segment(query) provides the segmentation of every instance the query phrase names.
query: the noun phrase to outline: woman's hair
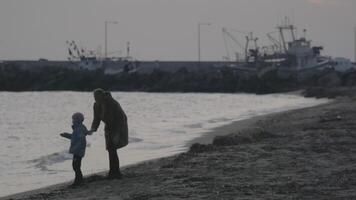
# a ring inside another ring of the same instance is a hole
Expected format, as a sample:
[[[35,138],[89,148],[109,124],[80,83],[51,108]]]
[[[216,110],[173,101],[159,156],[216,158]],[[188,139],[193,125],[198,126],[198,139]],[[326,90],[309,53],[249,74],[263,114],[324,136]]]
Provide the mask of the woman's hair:
[[[100,96],[105,94],[106,92],[106,91],[100,88],[98,88],[93,91],[94,93],[94,95],[100,95]]]
[[[100,99],[104,100],[104,99],[112,97],[110,92],[108,91],[106,91],[100,88],[96,89],[95,89],[93,93],[94,93],[94,96],[99,97],[100,97]]]
[[[73,114],[72,117],[75,121],[82,122],[84,121],[84,115],[82,114],[83,113],[77,112]]]

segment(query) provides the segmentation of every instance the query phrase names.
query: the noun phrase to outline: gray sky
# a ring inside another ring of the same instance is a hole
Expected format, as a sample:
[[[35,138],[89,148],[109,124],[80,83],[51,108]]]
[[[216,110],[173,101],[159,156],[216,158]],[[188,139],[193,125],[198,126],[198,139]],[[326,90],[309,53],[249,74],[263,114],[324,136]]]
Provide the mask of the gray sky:
[[[197,22],[211,22],[212,26],[202,26],[201,44],[203,60],[219,60],[226,55],[221,31],[222,27],[232,28],[245,31],[254,31],[257,36],[261,38],[261,43],[265,43],[268,39],[262,39],[266,33],[273,31],[279,21],[287,15],[298,26],[299,35],[304,28],[308,29],[308,37],[313,40],[313,44],[325,46],[324,54],[354,58],[354,45],[353,28],[356,24],[356,0],[0,0],[0,59],[33,59],[44,58],[62,60],[67,58],[67,51],[66,40],[74,40],[87,49],[95,49],[104,44],[104,20],[117,20],[120,24],[109,26],[109,51],[124,50],[127,41],[131,41],[132,55],[140,60],[197,60]]]

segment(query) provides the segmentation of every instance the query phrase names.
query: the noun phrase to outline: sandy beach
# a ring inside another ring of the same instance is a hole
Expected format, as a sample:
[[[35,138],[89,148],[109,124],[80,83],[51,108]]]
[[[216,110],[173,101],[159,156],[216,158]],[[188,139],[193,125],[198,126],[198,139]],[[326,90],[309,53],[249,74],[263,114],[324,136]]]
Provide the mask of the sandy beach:
[[[356,102],[351,98],[338,98],[332,102],[319,106],[258,117],[241,121],[219,128],[197,140],[192,141],[190,151],[175,156],[147,162],[128,167],[123,170],[124,176],[122,180],[105,180],[105,174],[92,175],[86,178],[86,184],[81,187],[72,189],[67,187],[68,183],[6,197],[1,199],[163,199],[308,199],[356,199]]]

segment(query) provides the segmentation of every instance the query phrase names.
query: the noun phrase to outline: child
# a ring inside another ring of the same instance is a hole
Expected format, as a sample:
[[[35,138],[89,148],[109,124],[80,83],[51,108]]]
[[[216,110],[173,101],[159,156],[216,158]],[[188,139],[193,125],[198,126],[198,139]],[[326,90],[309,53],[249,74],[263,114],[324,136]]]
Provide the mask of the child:
[[[71,144],[70,146],[69,153],[73,154],[73,157],[72,166],[75,173],[75,179],[72,185],[73,186],[78,186],[83,184],[83,176],[81,170],[81,161],[85,154],[86,142],[86,135],[88,135],[88,131],[84,124],[83,123],[84,119],[84,115],[81,113],[74,113],[72,116],[72,126],[73,132],[72,134],[66,133],[61,133],[60,135],[71,140]]]

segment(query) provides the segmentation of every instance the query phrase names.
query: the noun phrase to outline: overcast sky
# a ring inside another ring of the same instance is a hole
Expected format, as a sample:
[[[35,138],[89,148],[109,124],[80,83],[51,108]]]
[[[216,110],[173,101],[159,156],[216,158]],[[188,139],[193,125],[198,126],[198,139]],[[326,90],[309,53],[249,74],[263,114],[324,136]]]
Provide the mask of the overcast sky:
[[[104,44],[104,20],[117,20],[118,24],[109,24],[109,51],[125,50],[126,41],[131,41],[132,55],[138,59],[145,60],[197,60],[197,22],[210,22],[212,26],[201,26],[201,37],[202,60],[221,60],[226,54],[221,29],[223,27],[244,31],[253,31],[260,39],[261,45],[266,44],[265,33],[274,31],[279,21],[287,15],[298,27],[299,36],[304,28],[308,30],[307,36],[312,39],[314,45],[323,45],[325,49],[324,54],[335,56],[340,56],[354,59],[354,38],[353,29],[356,25],[356,0],[0,0],[0,60],[13,59],[32,59],[45,58],[53,60],[62,60],[67,58],[67,51],[66,40],[74,40],[87,49],[96,49]],[[237,38],[243,42],[242,38],[236,33]]]

